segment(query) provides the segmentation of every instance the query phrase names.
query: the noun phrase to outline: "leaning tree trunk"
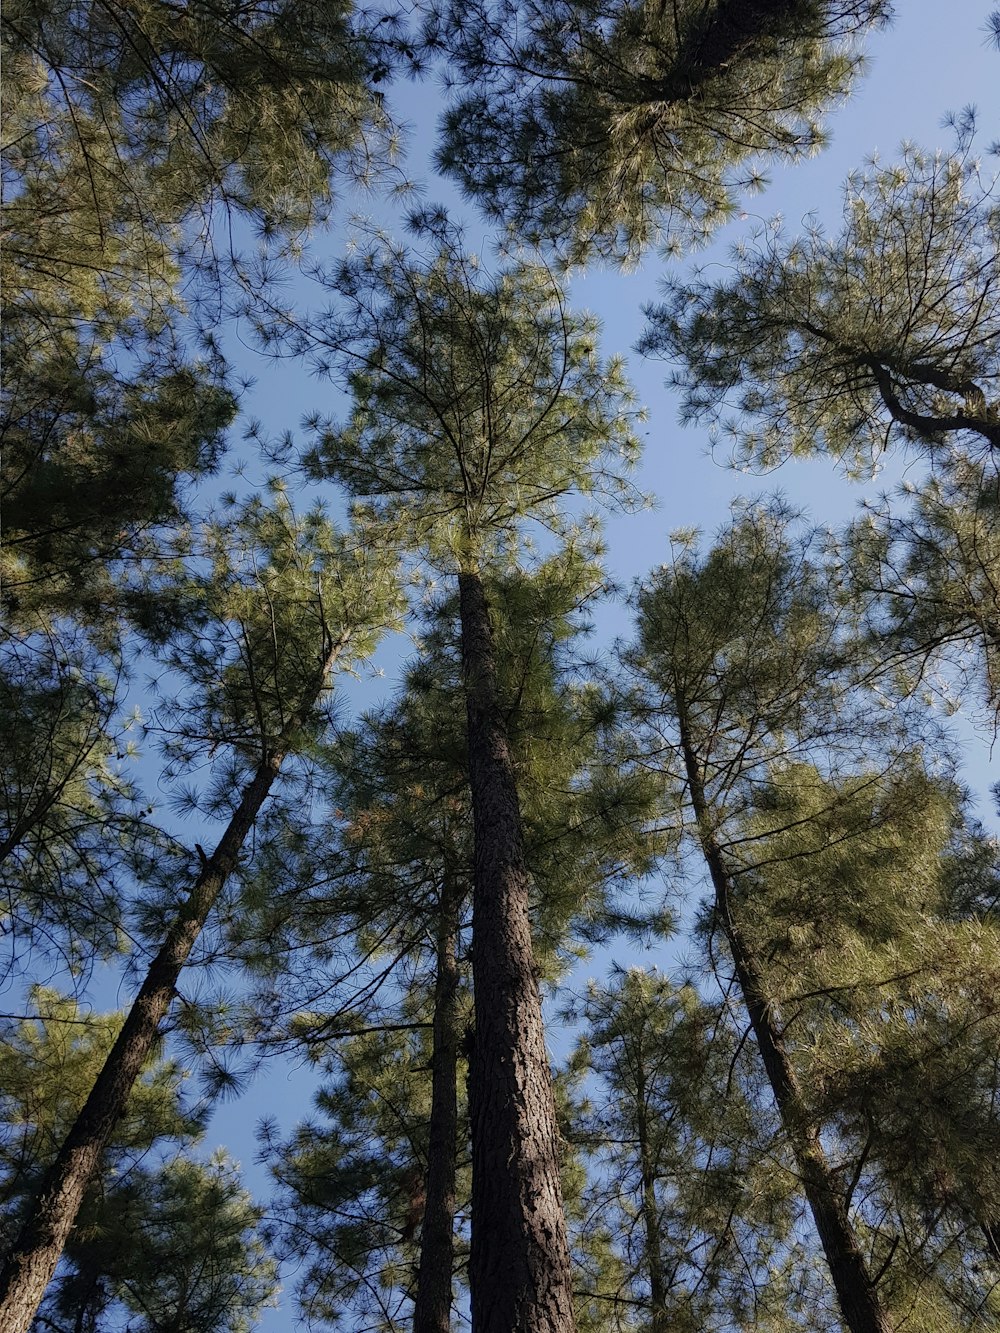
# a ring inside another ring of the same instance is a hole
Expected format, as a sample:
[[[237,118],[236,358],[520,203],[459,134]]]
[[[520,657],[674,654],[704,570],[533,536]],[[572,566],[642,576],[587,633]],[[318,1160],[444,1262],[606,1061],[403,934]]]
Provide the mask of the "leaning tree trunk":
[[[479,572],[465,571],[459,575],[463,668],[467,710],[469,771],[474,833],[474,870],[472,950],[475,1026],[469,1081],[472,1157],[471,1310],[474,1333],[572,1333],[574,1326],[570,1264],[559,1169],[558,1135],[529,916],[530,875],[527,869],[513,764],[498,696],[492,627],[484,588]]]
[[[257,769],[212,856],[207,859],[150,967],[121,1029],[85,1103],[45,1177],[31,1213],[5,1260],[0,1277],[0,1328],[5,1333],[26,1333],[56,1268],[86,1192],[95,1177],[101,1157],[125,1111],[129,1095],[158,1038],[159,1029],[175,995],[176,982],[182,970],[280,770],[287,740],[300,726],[317,701],[332,664],[347,641],[346,635],[329,652],[314,690],[285,727],[277,746]]]
[[[892,1333],[893,1324],[878,1295],[848,1213],[822,1145],[819,1127],[808,1109],[765,986],[762,969],[732,915],[732,882],[712,828],[698,759],[689,736],[683,701],[678,699],[681,746],[700,842],[714,888],[716,911],[732,955],[737,980],[784,1129],[797,1164],[803,1186],[835,1288],[843,1320],[850,1333]]]
[[[456,1163],[458,1139],[457,1073],[459,1044],[458,1021],[459,974],[457,948],[462,893],[453,875],[446,871],[441,896],[437,948],[432,1044],[432,1088],[424,1215],[421,1231],[417,1289],[413,1317],[413,1333],[450,1333],[454,1262],[454,1222],[456,1206]]]

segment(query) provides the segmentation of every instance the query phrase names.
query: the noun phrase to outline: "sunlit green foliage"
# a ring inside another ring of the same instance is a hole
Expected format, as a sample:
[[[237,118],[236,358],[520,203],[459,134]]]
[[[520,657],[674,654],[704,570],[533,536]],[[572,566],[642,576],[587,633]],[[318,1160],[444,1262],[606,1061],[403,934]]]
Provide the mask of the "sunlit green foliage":
[[[997,397],[1000,378],[1000,209],[969,150],[934,156],[911,147],[900,162],[884,166],[875,161],[849,178],[844,195],[844,225],[834,237],[817,224],[795,237],[770,224],[739,252],[735,278],[722,283],[669,281],[666,302],[649,308],[650,325],[642,349],[680,362],[672,381],[682,388],[685,418],[710,421],[723,439],[731,439],[738,460],[769,469],[789,455],[829,454],[854,474],[868,474],[888,446],[903,440],[946,462],[949,447],[980,461],[1000,445]]]
[[[822,1139],[826,1170],[893,1317],[925,1330],[973,1328],[994,1315],[996,1276],[989,1241],[992,1212],[974,1180],[989,1182],[996,1125],[995,1002],[1000,946],[989,918],[975,919],[995,880],[995,845],[964,823],[954,790],[922,764],[903,712],[852,680],[853,663],[820,562],[773,513],[742,517],[700,561],[689,552],[655,576],[640,598],[641,647],[631,659],[646,679],[639,706],[647,739],[670,778],[705,802],[692,830],[713,876],[712,904],[703,916],[702,935],[714,973],[727,988],[730,964],[717,951],[722,932],[766,998],[767,1011],[795,1083],[793,1113]],[[783,1113],[783,1131],[792,1149],[801,1130]],[[926,1155],[913,1157],[912,1143],[923,1142]]]
[[[995,707],[1000,590],[1000,208],[971,151],[971,125],[963,125],[956,152],[935,156],[910,147],[898,164],[873,163],[848,179],[843,229],[833,237],[815,225],[796,238],[770,225],[737,255],[736,275],[726,282],[669,282],[666,302],[652,307],[643,349],[680,363],[671,381],[682,389],[684,418],[709,421],[719,440],[730,441],[737,463],[770,469],[786,457],[827,453],[857,477],[876,471],[885,450],[903,445],[930,468],[853,528],[848,545],[848,572],[869,622],[871,668],[904,666],[912,685],[944,653],[953,666],[973,659],[982,692]]]
[[[692,984],[675,988],[663,974],[631,968],[604,987],[590,982],[580,1016],[587,1026],[573,1063],[598,1077],[570,1133],[589,1159],[590,1177],[585,1194],[586,1231],[603,1228],[620,1263],[617,1284],[598,1274],[592,1288],[606,1304],[607,1328],[691,1331],[750,1329],[766,1318],[775,1329],[792,1294],[789,1269],[810,1269],[809,1258],[794,1232],[798,1206],[772,1114],[759,1100],[758,1079],[723,1006],[707,1003]]]
[[[997,844],[964,820],[955,790],[929,777],[912,760],[887,773],[864,772],[836,783],[802,767],[776,771],[772,785],[761,792],[731,856],[739,863],[740,918],[766,966],[775,1006],[790,1017],[788,1027],[803,1081],[852,1182],[852,1202],[869,1235],[874,1261],[885,1266],[885,1291],[901,1318],[919,1329],[982,1327],[997,1317],[995,1255],[990,1253],[997,1184],[994,1162],[999,1142],[996,998],[1000,991],[1000,939],[994,921],[967,912],[969,881],[986,897],[997,876]]]

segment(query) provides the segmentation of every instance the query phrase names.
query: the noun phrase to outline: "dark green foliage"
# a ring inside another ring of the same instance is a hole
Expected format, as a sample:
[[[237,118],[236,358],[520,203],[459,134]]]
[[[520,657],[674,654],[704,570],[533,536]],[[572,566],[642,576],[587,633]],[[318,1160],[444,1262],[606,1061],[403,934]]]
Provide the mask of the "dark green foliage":
[[[282,1246],[306,1265],[299,1281],[299,1299],[304,1315],[325,1326],[402,1331],[411,1321],[425,1184],[430,1106],[430,1024],[410,1033],[387,1029],[342,1040],[317,1101],[317,1117],[300,1125],[292,1138],[270,1157],[279,1188],[278,1215],[284,1224]],[[468,1207],[467,1127],[463,1105],[458,1197],[464,1213]],[[466,1243],[457,1233],[457,1272],[464,1271]],[[464,1086],[464,1068],[458,1086]]]
[[[956,152],[935,156],[910,148],[900,163],[885,167],[874,162],[850,179],[845,192],[844,227],[834,238],[815,225],[797,238],[768,227],[738,256],[736,277],[726,283],[668,283],[666,302],[649,309],[650,326],[641,347],[681,363],[671,380],[683,390],[685,418],[709,421],[740,462],[769,469],[788,456],[828,453],[854,476],[874,472],[885,450],[902,445],[928,463],[927,475],[908,485],[904,494],[871,508],[869,518],[854,527],[848,545],[849,579],[868,619],[872,668],[904,665],[912,682],[944,653],[953,663],[971,652],[989,704],[997,705],[996,656],[1000,622],[1000,398],[1000,209],[971,154],[971,126],[964,125]]]
[[[82,1316],[105,1328],[124,1315],[130,1333],[249,1333],[276,1292],[276,1266],[259,1235],[261,1212],[242,1188],[237,1167],[221,1151],[206,1162],[178,1156],[154,1168],[141,1165],[108,1188],[98,1206],[84,1213],[66,1255],[67,1272],[56,1280],[36,1322],[37,1333],[76,1333]]]
[[[2,565],[5,618],[29,631],[65,612],[98,624],[129,608],[125,588],[139,580],[138,562],[156,558],[162,548],[162,530],[182,519],[183,482],[212,471],[220,458],[225,430],[237,411],[233,396],[205,366],[181,364],[173,371],[163,357],[146,364],[132,381],[122,381],[95,353],[91,364],[78,364],[71,349],[55,363],[24,362],[14,341],[7,344],[8,365],[24,364],[24,375],[7,375],[11,414],[2,425],[5,460],[2,502],[5,534]]]
[[[763,160],[804,156],[823,143],[820,112],[845,92],[859,63],[851,42],[870,25],[885,20],[889,7],[878,0],[711,0],[672,0],[657,5],[624,0],[561,0],[556,4],[501,0],[495,3],[440,4],[429,27],[431,41],[449,54],[458,92],[444,119],[438,163],[494,216],[532,243],[556,245],[573,262],[595,251],[603,258],[634,261],[650,243],[701,241],[734,212],[742,195],[760,186]]]

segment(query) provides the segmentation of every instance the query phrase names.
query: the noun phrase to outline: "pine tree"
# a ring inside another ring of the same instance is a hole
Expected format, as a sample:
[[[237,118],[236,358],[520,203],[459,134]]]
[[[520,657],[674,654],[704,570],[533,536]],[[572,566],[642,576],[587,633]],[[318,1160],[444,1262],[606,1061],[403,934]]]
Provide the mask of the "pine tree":
[[[1000,397],[1000,276],[997,240],[1000,210],[971,155],[971,126],[964,125],[955,152],[935,156],[911,148],[897,165],[870,164],[846,183],[843,230],[831,238],[815,225],[796,238],[767,227],[740,256],[736,276],[728,282],[667,283],[667,301],[649,309],[650,324],[642,350],[671,357],[681,366],[671,378],[684,392],[684,417],[709,421],[720,437],[730,439],[739,461],[769,469],[788,456],[830,455],[854,475],[871,474],[888,448],[908,448],[928,463],[928,478],[907,485],[916,501],[877,505],[856,528],[848,551],[856,590],[877,632],[873,657],[907,658],[915,672],[949,646],[976,653],[990,702],[995,706],[999,631]]]
[[[1000,978],[1000,940],[990,919],[958,907],[956,887],[988,893],[996,878],[996,844],[965,819],[958,791],[923,770],[918,754],[898,759],[891,772],[861,771],[832,780],[799,765],[777,770],[755,795],[753,812],[740,823],[740,912],[755,952],[763,958],[775,1009],[794,1016],[785,1031],[810,1101],[849,1179],[852,1205],[865,1229],[885,1301],[909,1327],[933,1329],[977,1328],[997,1317],[996,1266],[989,1250],[998,1133],[995,996]],[[803,891],[808,886],[808,912],[803,912]]]
[[[320,513],[299,522],[281,496],[270,510],[255,502],[228,524],[211,531],[199,555],[212,572],[193,576],[186,627],[173,635],[161,660],[187,680],[189,692],[175,696],[170,748],[179,759],[227,746],[230,763],[216,774],[216,802],[231,818],[212,856],[199,852],[201,866],[187,894],[177,903],[124,1024],[87,1099],[40,1188],[38,1198],[4,1264],[2,1308],[10,1329],[26,1329],[57,1263],[87,1187],[174,998],[177,980],[229,876],[237,869],[241,849],[288,756],[308,745],[322,720],[320,703],[331,673],[366,657],[397,610],[392,557],[333,532]]]
[[[922,738],[938,767],[944,756],[926,720],[851,682],[852,654],[831,602],[830,577],[805,538],[796,545],[781,514],[750,512],[698,563],[688,548],[640,594],[641,645],[632,660],[644,677],[643,720],[691,807],[694,840],[711,880],[711,905],[701,932],[709,950],[721,936],[820,1238],[847,1328],[965,1328],[993,1315],[995,1273],[990,1255],[992,1152],[997,1126],[994,1006],[1000,951],[988,908],[995,888],[995,845],[965,821],[954,788],[929,771],[915,745]]]
[[[387,15],[370,25],[342,5],[281,3],[180,8],[160,0],[122,5],[31,0],[3,7],[3,246],[0,269],[4,296],[0,586],[4,625],[0,641],[1,724],[27,746],[28,763],[5,774],[0,845],[21,847],[10,887],[22,922],[39,914],[24,872],[39,869],[76,881],[59,898],[84,897],[109,871],[89,825],[82,827],[65,781],[104,801],[112,793],[105,756],[120,749],[111,684],[120,686],[123,655],[114,630],[142,592],[143,572],[187,520],[191,483],[216,469],[236,404],[225,363],[213,336],[221,310],[233,305],[233,232],[219,224],[225,214],[283,245],[328,213],[335,189],[386,169],[393,133],[376,87],[395,63],[395,24]],[[110,910],[116,893],[109,878],[99,896]],[[75,933],[96,933],[78,915]]]
[[[263,1],[232,10],[210,5],[189,11],[155,0],[125,7],[44,0],[4,9],[4,417],[5,601],[13,608],[42,596],[65,604],[93,575],[90,565],[129,553],[150,525],[174,517],[180,479],[211,468],[233,405],[218,352],[210,345],[196,357],[185,344],[182,314],[200,280],[232,281],[217,268],[232,238],[213,254],[213,235],[223,211],[244,216],[264,233],[294,234],[328,213],[334,182],[386,168],[391,130],[373,86],[393,65],[391,19],[367,27],[344,6]]]
[[[796,0],[630,2],[626,0],[562,0],[556,4],[521,0],[473,5],[441,4],[428,29],[431,43],[446,50],[460,92],[444,117],[438,165],[522,239],[558,246],[575,263],[594,251],[605,258],[634,261],[650,243],[700,240],[735,211],[740,196],[761,186],[761,159],[802,157],[823,143],[820,111],[846,91],[860,61],[851,41],[888,15],[888,6],[875,0],[800,3]]]
[[[664,975],[632,967],[603,987],[590,982],[580,1014],[587,1024],[573,1063],[596,1074],[599,1081],[569,1130],[593,1161],[586,1195],[588,1227],[604,1226],[621,1260],[617,1284],[596,1283],[596,1293],[612,1312],[610,1327],[703,1331],[754,1327],[766,1317],[777,1322],[790,1296],[785,1270],[805,1257],[794,1241],[794,1192],[774,1164],[785,1156],[775,1137],[774,1117],[759,1100],[758,1081],[723,1006],[705,1000],[690,983],[676,988]]]
[[[530,921],[531,877],[526,858],[517,775],[500,692],[502,662],[490,597],[493,580],[513,567],[527,523],[544,524],[557,533],[567,528],[560,506],[566,495],[613,479],[618,459],[635,456],[630,406],[618,365],[602,366],[596,355],[594,322],[570,314],[549,271],[517,261],[491,277],[461,251],[460,238],[439,218],[423,223],[434,252],[423,265],[397,250],[378,244],[342,268],[335,281],[341,311],[310,331],[302,347],[348,370],[356,401],[345,428],[324,427],[313,461],[317,472],[334,477],[458,585],[469,774],[474,830],[473,961],[476,1031],[470,1076],[473,1164],[471,1283],[474,1321],[482,1328],[569,1329],[573,1321],[570,1274],[560,1190],[556,1125]]]
[[[845,703],[835,624],[823,611],[824,591],[805,544],[790,543],[785,515],[752,512],[735,524],[700,565],[689,551],[659,573],[639,597],[640,644],[634,661],[650,685],[644,709],[662,746],[665,729],[694,821],[694,834],[713,888],[712,923],[725,940],[735,979],[829,1267],[844,1322],[852,1333],[887,1333],[894,1325],[876,1286],[837,1172],[822,1141],[822,1126],[796,1068],[763,960],[740,909],[741,861],[732,852],[726,824],[775,764],[788,764],[822,746],[830,763],[851,734],[840,718]],[[874,747],[879,732],[866,718],[868,743]]]
[[[234,1333],[245,1328],[274,1288],[274,1267],[256,1235],[258,1216],[223,1154],[207,1164],[185,1156],[204,1132],[204,1107],[193,1111],[183,1098],[184,1073],[176,1062],[153,1056],[132,1089],[122,1118],[102,1156],[101,1172],[84,1197],[77,1225],[33,1327],[65,1333],[104,1326],[120,1306],[141,1317],[131,1327],[151,1333]],[[31,1202],[38,1181],[80,1109],[122,1023],[124,1014],[88,1014],[74,1000],[38,988],[31,996],[36,1014],[5,1024],[0,1064],[2,1127],[0,1134],[0,1192],[7,1240]]]
[[[281,952],[310,946],[317,958],[318,1008],[297,1013],[291,1028],[336,1081],[318,1100],[323,1119],[300,1129],[276,1166],[288,1197],[288,1247],[309,1265],[301,1300],[314,1319],[357,1307],[355,1316],[405,1324],[410,1302],[414,1328],[448,1329],[452,1316],[453,1275],[464,1274],[466,1238],[455,1217],[467,1212],[468,1126],[463,1094],[470,1022],[468,934],[474,860],[456,599],[452,594],[425,608],[420,656],[407,672],[407,693],[391,710],[369,716],[330,752],[335,777],[329,795],[343,829],[333,849],[325,832],[289,879],[287,857],[279,851],[258,892],[262,936],[279,935]],[[572,625],[593,592],[596,569],[563,552],[531,572],[506,576],[492,590],[491,607],[501,649],[499,684],[517,777],[528,865],[533,877],[532,918],[538,971],[554,978],[578,930],[596,931],[614,883],[649,858],[636,844],[633,821],[649,785],[609,774],[599,750],[592,689],[562,679],[573,644]],[[366,1306],[355,1274],[364,1254],[369,1287],[380,1290],[381,1316]],[[375,1140],[389,1133],[380,1157],[395,1164],[396,1177],[361,1170],[360,1160],[379,1162]],[[327,940],[356,940],[345,961],[329,956]],[[350,1222],[364,1213],[370,1253]],[[405,1105],[407,1132],[401,1143],[394,1118]],[[392,1224],[379,1232],[374,1219],[383,1209]],[[288,894],[289,921],[281,921],[281,892]],[[384,1089],[365,1098],[366,1076]],[[324,871],[331,857],[339,872],[334,883]],[[335,1166],[347,1141],[358,1144]],[[389,1116],[381,1132],[369,1118]],[[322,1199],[334,1200],[324,1222]],[[383,1053],[391,1066],[381,1075]]]
[[[260,1235],[261,1211],[242,1187],[237,1166],[220,1150],[205,1161],[179,1155],[154,1168],[144,1166],[131,1172],[109,1192],[96,1215],[83,1214],[64,1258],[72,1270],[51,1288],[35,1323],[39,1333],[75,1333],[81,1327],[106,1327],[124,1315],[131,1333],[250,1333],[276,1292],[276,1266]]]

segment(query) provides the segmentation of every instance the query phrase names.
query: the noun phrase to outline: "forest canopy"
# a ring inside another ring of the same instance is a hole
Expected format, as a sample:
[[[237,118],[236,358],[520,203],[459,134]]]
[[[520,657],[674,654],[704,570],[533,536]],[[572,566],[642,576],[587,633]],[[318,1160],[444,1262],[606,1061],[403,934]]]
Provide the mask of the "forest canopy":
[[[867,0],[431,0],[403,10],[336,3],[11,0],[3,9],[3,394],[0,432],[0,1327],[13,1333],[458,1333],[971,1333],[1000,1326],[1000,853],[986,762],[1000,716],[1000,205],[983,112],[917,103],[961,94],[934,42],[953,42],[989,98],[999,23]],[[810,163],[844,124],[855,158],[844,167]]]

